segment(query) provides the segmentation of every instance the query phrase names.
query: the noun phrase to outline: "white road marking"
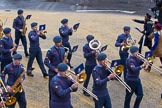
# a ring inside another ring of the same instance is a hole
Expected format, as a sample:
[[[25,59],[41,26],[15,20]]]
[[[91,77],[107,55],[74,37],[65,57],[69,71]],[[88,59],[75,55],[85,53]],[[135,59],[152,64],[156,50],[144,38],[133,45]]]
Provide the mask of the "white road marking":
[[[123,13],[132,14],[136,13],[136,11],[132,11],[120,10],[76,10],[76,12],[119,12]]]

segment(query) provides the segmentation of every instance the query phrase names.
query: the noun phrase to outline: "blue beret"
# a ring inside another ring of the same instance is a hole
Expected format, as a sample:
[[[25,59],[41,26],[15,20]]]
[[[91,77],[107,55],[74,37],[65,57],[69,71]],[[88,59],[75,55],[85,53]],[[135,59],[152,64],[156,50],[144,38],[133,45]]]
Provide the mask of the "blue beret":
[[[33,27],[38,25],[38,23],[34,22],[32,24],[31,22],[31,27]]]
[[[137,46],[131,46],[130,48],[130,52],[133,53],[137,52],[139,49]]]
[[[126,31],[130,30],[130,27],[129,26],[125,26],[124,25],[123,30]]]
[[[98,62],[99,61],[103,60],[107,58],[107,55],[104,53],[100,53],[97,57]]]
[[[22,14],[23,12],[22,8],[21,10],[20,8],[17,12],[17,14]]]
[[[10,33],[11,31],[11,29],[7,27],[3,29],[3,33],[6,34]]]
[[[22,59],[22,55],[18,54],[15,54],[11,57],[14,59]]]
[[[68,68],[67,64],[63,63],[60,63],[58,66],[58,71],[63,72],[67,70]]]
[[[87,35],[86,39],[88,40],[86,41],[90,41],[94,39],[94,36],[92,35]]]
[[[62,37],[60,36],[56,36],[53,38],[53,42],[58,43],[62,41]]]
[[[61,22],[63,24],[67,23],[68,21],[68,19],[64,18],[66,19],[62,19]]]

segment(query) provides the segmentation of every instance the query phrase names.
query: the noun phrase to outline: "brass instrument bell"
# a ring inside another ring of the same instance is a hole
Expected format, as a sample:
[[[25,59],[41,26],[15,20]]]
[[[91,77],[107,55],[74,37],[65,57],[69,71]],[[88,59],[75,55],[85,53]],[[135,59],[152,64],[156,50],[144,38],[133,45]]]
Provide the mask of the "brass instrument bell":
[[[89,42],[89,47],[93,50],[98,50],[100,48],[101,44],[101,42],[97,40],[94,40],[94,39]]]
[[[124,70],[124,66],[122,65],[117,65],[119,66],[115,66],[115,68],[114,72],[118,75],[122,74],[123,70]]]
[[[82,72],[78,74],[77,77],[77,82],[82,83],[86,80],[87,76],[85,72]]]

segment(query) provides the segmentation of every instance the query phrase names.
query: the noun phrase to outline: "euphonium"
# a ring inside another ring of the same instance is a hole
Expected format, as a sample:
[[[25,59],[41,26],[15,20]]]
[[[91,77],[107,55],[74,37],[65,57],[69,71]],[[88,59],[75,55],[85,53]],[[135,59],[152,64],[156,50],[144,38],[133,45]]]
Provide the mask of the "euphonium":
[[[127,38],[125,43],[127,44],[123,46],[122,46],[121,50],[124,51],[122,50],[127,49],[134,45],[135,45],[135,39],[134,41],[132,37],[129,37]]]

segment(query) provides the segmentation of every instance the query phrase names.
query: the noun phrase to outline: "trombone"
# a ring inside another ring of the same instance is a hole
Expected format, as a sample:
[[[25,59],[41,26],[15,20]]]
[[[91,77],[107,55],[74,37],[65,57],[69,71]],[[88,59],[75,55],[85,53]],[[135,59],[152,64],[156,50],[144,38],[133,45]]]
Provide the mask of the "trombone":
[[[85,81],[86,77],[87,77],[85,72],[81,72],[81,73],[77,75],[77,80],[76,80],[70,75],[75,75],[76,76],[75,72],[74,72],[69,69],[67,70],[68,74],[67,72],[65,76],[70,79],[73,83],[77,83],[78,84],[78,88],[80,88],[84,91],[91,95],[94,99],[98,100],[98,97],[89,90],[84,87],[81,85],[79,84],[82,83]]]
[[[111,62],[106,58],[105,66],[108,67],[108,68],[110,72],[115,74],[115,78],[130,92],[131,92],[131,88],[117,75],[121,74],[124,68],[122,65],[117,66],[115,67],[115,71],[114,71],[106,64],[109,63],[111,64]],[[91,40],[89,43],[89,47],[94,50],[99,51],[99,52],[96,53],[99,54],[100,53],[99,48],[101,46],[101,42],[97,40]],[[132,40],[131,38],[130,40]]]
[[[138,58],[142,60],[142,61],[147,63],[148,65],[148,66],[152,67],[157,71],[162,74],[162,68],[161,70],[158,66],[154,65],[153,66],[153,61],[154,57],[151,57],[145,58],[142,54],[138,53],[137,56]]]
[[[108,68],[109,72],[115,74],[115,78],[129,91],[130,93],[132,91],[130,87],[128,87],[130,86],[125,83],[127,82],[125,82],[121,79],[122,78],[117,75],[121,74],[124,68],[123,65],[119,65],[115,67],[115,70],[113,70],[106,64],[111,63],[106,57],[105,67],[106,66]]]

